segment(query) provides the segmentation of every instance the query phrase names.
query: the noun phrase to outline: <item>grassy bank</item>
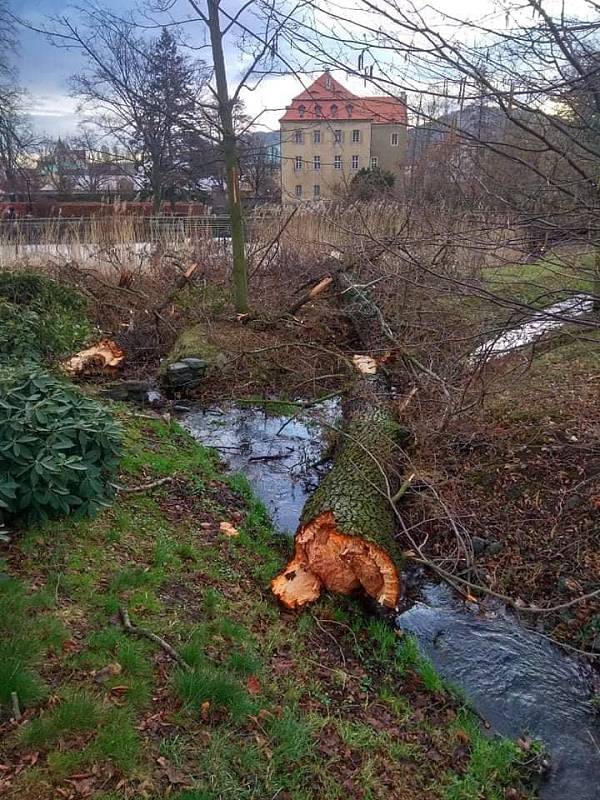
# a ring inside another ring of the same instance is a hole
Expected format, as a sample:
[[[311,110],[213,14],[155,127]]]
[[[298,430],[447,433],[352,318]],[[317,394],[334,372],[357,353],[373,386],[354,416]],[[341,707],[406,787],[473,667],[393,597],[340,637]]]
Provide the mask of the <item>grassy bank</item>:
[[[412,639],[399,637],[385,622],[365,616],[357,601],[328,598],[300,616],[282,612],[270,596],[267,583],[283,563],[289,545],[273,535],[263,508],[253,499],[243,478],[223,476],[212,454],[192,441],[178,426],[121,413],[126,431],[126,450],[119,482],[130,487],[170,476],[173,480],[148,491],[120,493],[114,505],[94,520],[68,518],[22,532],[4,550],[0,586],[2,742],[0,746],[0,794],[7,798],[174,798],[178,800],[352,798],[408,797],[471,800],[530,797],[520,784],[522,754],[514,744],[483,737],[473,718],[445,691],[431,666],[422,660]],[[124,631],[118,609],[128,610],[132,622],[168,640],[189,666],[179,665],[157,643]],[[19,722],[9,719],[11,693],[17,692],[23,716]],[[239,534],[230,538],[220,532],[220,522],[230,522]]]

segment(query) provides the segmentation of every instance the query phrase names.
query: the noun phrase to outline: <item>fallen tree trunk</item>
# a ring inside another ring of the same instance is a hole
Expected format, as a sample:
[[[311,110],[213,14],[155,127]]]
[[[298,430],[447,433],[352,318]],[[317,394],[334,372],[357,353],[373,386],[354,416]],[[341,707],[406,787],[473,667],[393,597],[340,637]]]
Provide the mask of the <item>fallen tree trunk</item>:
[[[324,589],[347,595],[361,589],[385,607],[395,608],[399,600],[400,580],[392,555],[395,549],[394,534],[395,520],[390,500],[399,482],[395,468],[399,447],[408,437],[408,432],[398,425],[391,411],[387,386],[373,359],[369,359],[376,368],[364,370],[360,361],[356,364],[360,377],[347,403],[342,439],[331,470],[305,505],[295,540],[294,556],[284,570],[272,581],[271,588],[276,597],[288,608],[299,608],[317,599]],[[358,296],[347,291],[352,321],[357,324],[359,338],[366,343],[370,327],[372,336],[380,333],[378,309],[365,293]]]

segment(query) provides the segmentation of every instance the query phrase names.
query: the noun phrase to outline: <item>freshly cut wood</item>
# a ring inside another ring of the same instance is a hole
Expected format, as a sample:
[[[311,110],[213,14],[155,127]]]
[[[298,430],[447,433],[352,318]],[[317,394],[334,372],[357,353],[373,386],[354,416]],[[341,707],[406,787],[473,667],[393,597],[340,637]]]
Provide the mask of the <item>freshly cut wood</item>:
[[[330,275],[325,275],[287,309],[285,313],[287,315],[293,315],[301,308],[309,302],[328,290],[333,283],[334,278]]]
[[[79,352],[63,363],[62,366],[66,373],[73,377],[101,373],[113,373],[122,365],[124,354],[120,347],[112,340],[104,339],[91,347]]]
[[[388,400],[378,375],[368,375],[359,380],[348,406],[342,438],[332,469],[306,504],[296,536],[294,557],[271,584],[273,594],[289,609],[299,608],[317,599],[324,589],[347,595],[360,589],[385,607],[395,608],[399,600],[400,582],[397,568],[392,557],[394,550],[394,517],[390,501],[398,482],[394,467],[400,446],[409,433],[396,423],[388,407]]]

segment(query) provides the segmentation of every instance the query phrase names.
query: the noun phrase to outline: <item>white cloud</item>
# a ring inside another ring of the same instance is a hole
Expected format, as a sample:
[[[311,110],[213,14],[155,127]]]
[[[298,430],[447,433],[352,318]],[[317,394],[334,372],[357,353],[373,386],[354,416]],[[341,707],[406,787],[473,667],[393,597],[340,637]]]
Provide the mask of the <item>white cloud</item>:
[[[62,117],[76,114],[77,108],[77,103],[75,99],[67,95],[56,93],[48,93],[50,94],[31,95],[25,109],[26,113],[33,117],[39,116],[48,117]]]

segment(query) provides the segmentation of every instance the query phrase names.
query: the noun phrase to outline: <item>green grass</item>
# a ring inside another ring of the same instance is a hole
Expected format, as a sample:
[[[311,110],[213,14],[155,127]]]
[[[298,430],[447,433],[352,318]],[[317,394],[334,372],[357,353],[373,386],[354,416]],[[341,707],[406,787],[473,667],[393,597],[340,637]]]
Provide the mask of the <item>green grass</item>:
[[[524,754],[514,742],[500,737],[487,737],[481,731],[474,717],[465,711],[459,715],[454,725],[455,731],[467,736],[470,742],[471,756],[466,774],[461,776],[451,776],[447,787],[444,792],[444,800],[504,800],[506,787],[513,786],[519,779],[522,769]]]
[[[95,730],[100,718],[97,702],[87,694],[78,693],[76,694],[69,694],[55,707],[38,718],[22,729],[24,742],[33,747],[47,746],[70,734]]]
[[[254,711],[255,703],[237,678],[231,676],[221,668],[208,664],[196,666],[191,672],[179,670],[174,675],[174,685],[186,708],[191,713],[198,714],[203,703],[208,702],[212,708],[226,709],[234,720],[240,721]]]
[[[197,476],[181,494],[194,511],[171,519],[169,485],[147,494],[121,495],[117,504],[92,521],[66,518],[25,532],[15,546],[20,578],[0,581],[0,696],[8,700],[16,689],[28,719],[19,736],[0,743],[0,761],[9,763],[28,748],[40,753],[37,766],[18,775],[14,792],[44,800],[56,797],[73,774],[89,771],[115,781],[94,797],[114,800],[136,795],[141,782],[148,781],[150,798],[165,796],[155,781],[160,758],[189,776],[190,786],[171,797],[252,800],[286,795],[297,800],[344,799],[351,764],[357,791],[374,798],[382,775],[407,796],[419,797],[413,777],[433,785],[428,759],[432,724],[412,721],[411,700],[403,694],[403,677],[419,673],[424,689],[436,692],[431,708],[454,701],[439,691],[412,638],[399,638],[387,623],[367,618],[356,600],[326,597],[305,615],[284,615],[271,597],[267,583],[283,565],[290,543],[274,535],[263,505],[254,499],[244,476],[221,477],[211,454],[172,425],[126,417],[127,447],[121,482],[133,484],[159,477],[168,469]],[[192,669],[187,673],[148,639],[129,636],[119,625],[118,607],[127,606],[133,622],[159,634],[177,649]],[[230,519],[232,493],[246,504],[237,539],[227,540],[200,527],[198,519]],[[448,763],[452,763],[451,730],[446,720],[436,734]],[[371,723],[384,712],[392,727],[410,734],[409,741],[389,735]],[[432,793],[438,800],[455,776],[449,775]],[[331,752],[351,753],[334,760]],[[483,774],[476,762],[472,772]]]
[[[593,288],[592,256],[588,255],[572,260],[551,256],[530,264],[503,265],[482,270],[482,275],[487,289],[505,298],[540,307],[551,305],[575,293],[582,292],[591,292]]]

